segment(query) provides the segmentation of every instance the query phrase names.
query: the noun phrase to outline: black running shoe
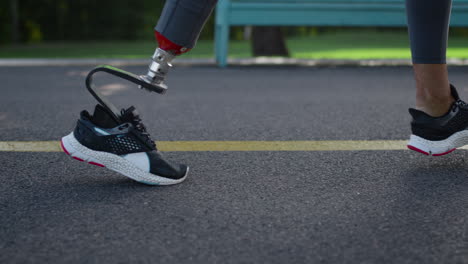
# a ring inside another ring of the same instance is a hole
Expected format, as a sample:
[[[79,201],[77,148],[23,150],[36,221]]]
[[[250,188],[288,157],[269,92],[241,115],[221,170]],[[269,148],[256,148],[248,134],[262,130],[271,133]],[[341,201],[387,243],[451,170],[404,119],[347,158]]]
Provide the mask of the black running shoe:
[[[90,115],[87,111],[82,111],[81,116],[74,131],[67,136],[63,137],[61,142],[64,152],[77,160],[87,162],[94,165],[111,169],[139,182],[152,185],[168,185],[180,183],[186,178],[189,170],[187,166],[183,165],[174,165],[165,160],[157,149],[156,145],[147,132],[145,127],[142,123],[137,111],[133,106],[121,112],[121,123],[114,120],[108,110],[97,104],[94,114]]]
[[[453,151],[458,148],[468,144],[468,104],[461,100],[454,86],[451,85],[451,93],[455,101],[447,113],[440,117],[432,117],[421,111],[414,109],[408,109],[413,119],[411,123],[412,133],[408,144],[408,148],[426,155],[439,156],[445,155]]]

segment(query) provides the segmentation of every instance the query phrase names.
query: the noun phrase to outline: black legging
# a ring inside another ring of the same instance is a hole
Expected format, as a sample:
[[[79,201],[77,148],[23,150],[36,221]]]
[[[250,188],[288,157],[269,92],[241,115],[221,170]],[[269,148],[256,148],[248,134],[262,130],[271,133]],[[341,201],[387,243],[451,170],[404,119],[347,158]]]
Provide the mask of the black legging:
[[[446,63],[446,52],[448,36],[448,31],[452,0],[406,0],[406,6],[413,63],[424,64],[442,64]],[[168,39],[177,44],[189,48],[193,48],[206,21],[217,3],[217,0],[166,0],[165,6],[161,16],[155,29]]]
[[[446,52],[448,39],[449,25],[452,1],[450,0],[406,0],[406,6],[408,21],[408,27],[410,39],[413,63],[418,64],[446,64]]]

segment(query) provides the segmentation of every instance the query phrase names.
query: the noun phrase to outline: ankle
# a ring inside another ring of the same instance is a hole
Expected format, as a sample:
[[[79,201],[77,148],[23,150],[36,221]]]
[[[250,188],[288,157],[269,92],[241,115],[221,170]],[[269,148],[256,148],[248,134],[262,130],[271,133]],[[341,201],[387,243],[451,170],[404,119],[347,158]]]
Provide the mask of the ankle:
[[[447,113],[452,105],[455,101],[455,100],[451,95],[447,97],[429,97],[427,96],[423,98],[417,98],[416,106],[416,110],[417,109],[424,112],[429,115],[435,117],[439,117]]]

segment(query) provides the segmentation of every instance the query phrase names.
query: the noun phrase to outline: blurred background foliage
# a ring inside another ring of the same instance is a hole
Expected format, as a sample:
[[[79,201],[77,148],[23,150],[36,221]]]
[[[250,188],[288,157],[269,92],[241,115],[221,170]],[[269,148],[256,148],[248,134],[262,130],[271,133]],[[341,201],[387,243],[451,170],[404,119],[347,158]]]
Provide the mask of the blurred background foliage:
[[[13,43],[33,43],[59,41],[96,40],[146,40],[153,39],[152,29],[156,23],[164,4],[164,0],[98,0],[1,0],[0,5],[0,43],[4,44]],[[321,29],[306,27],[294,27],[283,30],[288,35],[317,35]],[[201,35],[201,39],[213,39],[213,15]],[[238,40],[244,38],[243,27],[233,27],[231,37]]]
[[[163,0],[64,0],[0,0],[0,44],[53,42],[58,41],[107,40],[153,40],[152,29],[156,23],[164,4]],[[323,32],[331,32],[342,29],[338,28],[296,27],[283,28],[283,33],[287,36],[314,36]],[[213,39],[213,26],[214,20],[212,16],[201,35],[201,39]],[[238,40],[244,38],[244,31],[242,27],[233,27],[231,34],[231,39]],[[454,29],[451,34],[468,36],[468,29]],[[378,30],[389,31],[406,30],[402,28],[397,29],[379,28]]]
[[[158,0],[79,0],[1,0],[0,5],[0,43],[12,43],[16,42],[27,43],[58,41],[97,40],[124,40],[153,39],[152,30],[163,7],[164,1]],[[208,26],[202,37],[207,38],[212,36],[213,27]],[[15,40],[15,31],[18,36]],[[214,23],[211,18],[210,23]]]

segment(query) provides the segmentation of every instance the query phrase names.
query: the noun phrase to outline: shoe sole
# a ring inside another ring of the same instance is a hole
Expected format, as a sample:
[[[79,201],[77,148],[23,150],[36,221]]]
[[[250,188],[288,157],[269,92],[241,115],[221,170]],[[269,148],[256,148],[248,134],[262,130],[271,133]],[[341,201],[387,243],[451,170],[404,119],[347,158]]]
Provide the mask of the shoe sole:
[[[130,178],[138,182],[150,185],[171,185],[180,183],[184,181],[188,175],[189,169],[188,167],[185,175],[179,179],[172,179],[152,174],[141,169],[129,161],[117,155],[111,153],[91,150],[77,141],[72,132],[61,139],[61,146],[64,152],[76,160],[84,162],[101,167],[105,167]]]
[[[411,135],[409,142],[407,146],[410,149],[429,156],[442,156],[450,153],[454,151],[458,148],[463,146],[468,145],[468,131],[464,130],[453,134],[453,135],[448,138],[444,140],[436,141],[427,140],[415,135]]]

